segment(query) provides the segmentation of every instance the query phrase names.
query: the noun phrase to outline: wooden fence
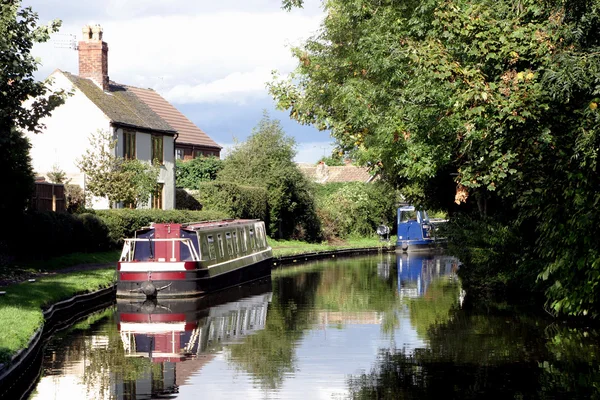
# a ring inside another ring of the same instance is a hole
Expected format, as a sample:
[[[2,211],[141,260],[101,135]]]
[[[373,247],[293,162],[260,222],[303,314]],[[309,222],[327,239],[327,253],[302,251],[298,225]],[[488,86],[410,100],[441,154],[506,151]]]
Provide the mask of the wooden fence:
[[[31,204],[32,210],[44,211],[66,212],[66,202],[64,184],[55,184],[44,182],[35,182],[35,188]]]

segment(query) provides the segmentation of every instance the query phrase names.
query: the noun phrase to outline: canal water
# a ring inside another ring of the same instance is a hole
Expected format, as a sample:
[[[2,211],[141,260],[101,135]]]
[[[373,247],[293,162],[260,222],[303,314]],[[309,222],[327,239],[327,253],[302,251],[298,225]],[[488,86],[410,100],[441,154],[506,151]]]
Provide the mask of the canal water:
[[[82,321],[68,331],[55,336],[45,350],[42,376],[31,399],[199,399],[347,399],[386,399],[565,398],[600,398],[599,333],[595,330],[558,323],[542,316],[508,310],[483,311],[463,305],[463,293],[456,275],[458,264],[455,259],[440,255],[383,255],[316,262],[274,271],[272,279],[237,288],[191,302],[121,302]]]

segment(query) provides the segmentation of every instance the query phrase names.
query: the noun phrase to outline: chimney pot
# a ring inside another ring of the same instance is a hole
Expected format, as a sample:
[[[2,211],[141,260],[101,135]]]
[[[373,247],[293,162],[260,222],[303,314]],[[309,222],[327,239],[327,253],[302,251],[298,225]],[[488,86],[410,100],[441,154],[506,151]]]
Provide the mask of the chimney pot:
[[[108,91],[109,87],[108,66],[108,45],[102,40],[103,30],[100,25],[85,25],[82,29],[83,37],[78,46],[79,60],[79,76],[83,78],[91,79],[104,91]]]

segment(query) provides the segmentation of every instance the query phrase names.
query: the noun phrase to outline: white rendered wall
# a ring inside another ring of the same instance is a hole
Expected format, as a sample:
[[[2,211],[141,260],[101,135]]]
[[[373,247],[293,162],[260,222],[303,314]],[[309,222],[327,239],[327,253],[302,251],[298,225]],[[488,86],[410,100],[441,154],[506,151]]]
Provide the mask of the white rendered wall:
[[[73,86],[72,82],[57,70],[50,76],[54,80],[52,89],[63,89],[74,94],[67,98],[64,104],[54,110],[50,117],[45,118],[41,121],[46,127],[41,134],[25,133],[32,145],[30,153],[35,174],[46,176],[56,166],[66,173],[72,184],[77,184],[85,189],[85,176],[77,166],[77,161],[89,146],[89,135],[99,129],[114,132],[117,143],[115,150],[116,156],[123,156],[123,130],[111,127],[110,120],[85,94]],[[164,184],[163,201],[163,209],[173,209],[175,205],[174,140],[172,136],[164,136],[163,148],[164,152],[164,165],[161,169],[158,181]],[[151,133],[136,132],[136,158],[150,163],[151,151]],[[91,206],[95,209],[109,209],[109,201],[105,198],[92,197]]]

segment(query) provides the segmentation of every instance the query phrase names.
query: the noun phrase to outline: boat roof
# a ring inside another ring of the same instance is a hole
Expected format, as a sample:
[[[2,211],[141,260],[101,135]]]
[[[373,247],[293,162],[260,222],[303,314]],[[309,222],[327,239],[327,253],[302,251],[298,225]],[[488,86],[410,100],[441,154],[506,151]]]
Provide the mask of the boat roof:
[[[207,221],[193,222],[180,224],[183,229],[192,230],[197,230],[210,229],[222,227],[228,227],[241,225],[251,223],[259,222],[261,220],[255,219],[230,219],[226,220],[217,220]],[[143,231],[154,228],[154,226],[161,224],[170,224],[168,223],[153,223],[148,227],[140,229]]]

